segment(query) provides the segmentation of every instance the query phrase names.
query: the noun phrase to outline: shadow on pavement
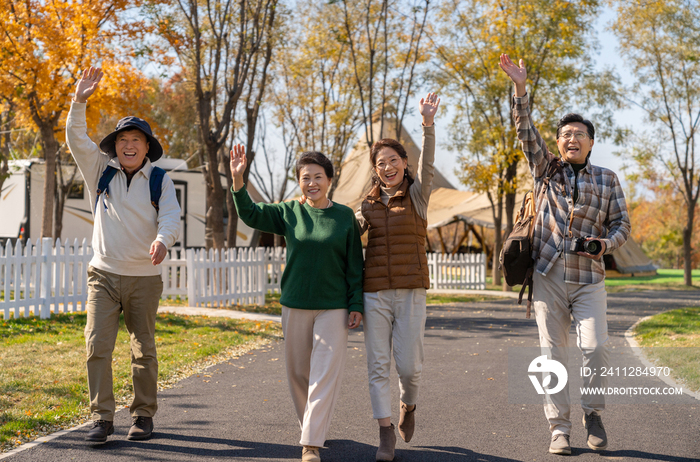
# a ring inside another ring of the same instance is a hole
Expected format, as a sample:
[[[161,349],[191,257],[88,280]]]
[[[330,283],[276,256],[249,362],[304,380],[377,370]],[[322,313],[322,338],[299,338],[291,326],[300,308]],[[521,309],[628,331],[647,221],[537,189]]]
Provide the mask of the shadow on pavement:
[[[394,462],[455,462],[478,461],[503,462],[515,462],[519,460],[478,453],[464,448],[448,446],[417,446],[410,449],[396,449]],[[373,461],[378,447],[349,440],[327,440],[326,444],[327,448],[321,451],[322,462],[338,462]]]
[[[278,458],[285,459],[301,459],[301,447],[296,445],[290,445],[220,438],[200,437],[171,433],[167,433],[160,431],[151,439],[146,441],[134,442],[127,440],[111,440],[106,443],[92,446],[92,450],[100,452],[104,451],[108,453],[122,451],[127,453],[135,449],[144,454],[150,453],[157,460],[168,460],[162,458],[166,454],[171,453],[192,455],[201,458],[239,458],[246,460]],[[177,445],[178,440],[188,442],[184,445]],[[161,454],[161,459],[158,459],[157,453]]]
[[[608,450],[600,451],[594,451],[587,448],[572,448],[572,452],[571,456],[575,456],[587,454],[595,454],[605,459],[628,460],[655,460],[673,462],[696,462],[700,459],[695,458],[681,457],[662,454],[658,454],[634,450],[624,450],[612,451]]]

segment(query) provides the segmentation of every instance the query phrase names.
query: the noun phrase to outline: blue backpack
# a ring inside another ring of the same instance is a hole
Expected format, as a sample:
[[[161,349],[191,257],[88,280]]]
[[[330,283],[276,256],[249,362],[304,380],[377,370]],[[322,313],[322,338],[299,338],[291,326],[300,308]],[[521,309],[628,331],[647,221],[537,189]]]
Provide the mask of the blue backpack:
[[[159,200],[161,196],[162,188],[162,181],[166,172],[160,167],[153,166],[150,176],[149,184],[151,203],[158,213],[159,209]],[[109,184],[119,169],[108,165],[99,179],[95,206],[95,213],[99,200],[99,196],[104,192],[108,198],[108,190]]]

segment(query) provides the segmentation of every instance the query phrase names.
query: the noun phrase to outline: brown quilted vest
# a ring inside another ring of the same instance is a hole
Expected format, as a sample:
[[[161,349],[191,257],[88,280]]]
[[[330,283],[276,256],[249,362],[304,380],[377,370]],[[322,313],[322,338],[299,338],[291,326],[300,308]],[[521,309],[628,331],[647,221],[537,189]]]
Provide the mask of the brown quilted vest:
[[[363,292],[372,292],[390,289],[430,288],[430,284],[425,245],[427,221],[419,216],[414,209],[408,190],[408,180],[405,179],[399,189],[385,207],[380,198],[380,186],[376,185],[362,203],[361,213],[369,225],[368,232],[368,243],[365,255]]]

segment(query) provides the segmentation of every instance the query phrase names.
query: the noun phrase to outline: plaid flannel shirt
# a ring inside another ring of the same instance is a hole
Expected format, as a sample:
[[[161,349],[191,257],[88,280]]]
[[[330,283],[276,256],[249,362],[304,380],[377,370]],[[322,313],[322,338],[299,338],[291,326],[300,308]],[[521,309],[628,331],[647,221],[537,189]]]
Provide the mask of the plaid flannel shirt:
[[[577,180],[570,163],[564,162],[563,171],[567,177],[565,184],[558,174],[554,175],[539,206],[533,237],[533,258],[537,258],[535,269],[545,276],[563,252],[565,266],[565,282],[577,284],[599,283],[605,279],[605,266],[603,260],[593,260],[570,252],[571,239],[568,234],[570,214],[573,206],[572,237],[596,237],[604,241],[606,248],[605,253],[610,254],[625,243],[630,233],[630,222],[625,199],[620,183],[615,173],[608,169],[592,165],[587,159],[586,166],[579,172]],[[528,95],[513,100],[513,112],[517,133],[534,180],[536,197],[538,201],[549,161],[555,157],[549,150],[531,120]],[[578,201],[573,205],[574,181],[578,184]]]

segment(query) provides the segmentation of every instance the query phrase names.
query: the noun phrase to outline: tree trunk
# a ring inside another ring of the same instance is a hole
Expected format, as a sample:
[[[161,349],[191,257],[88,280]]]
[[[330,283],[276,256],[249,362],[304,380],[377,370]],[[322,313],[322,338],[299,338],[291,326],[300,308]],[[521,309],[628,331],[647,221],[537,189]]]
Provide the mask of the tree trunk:
[[[220,171],[225,172],[227,187],[225,193],[226,206],[228,217],[228,222],[226,228],[226,247],[231,248],[236,247],[237,239],[237,233],[238,217],[237,212],[231,191],[233,185],[233,181],[229,165],[229,154],[225,148],[223,145],[220,157]]]
[[[207,142],[205,147],[206,151],[207,164],[204,171],[206,186],[207,206],[205,230],[205,241],[207,248],[221,249],[225,247],[224,220],[223,217],[224,197],[224,193],[218,168],[219,163],[218,156],[219,146],[213,142]]]
[[[497,212],[494,218],[494,230],[495,234],[493,258],[492,276],[494,285],[501,285],[501,272],[499,267],[500,263],[499,260],[502,243],[502,220],[503,200],[503,196],[499,195],[497,203]]]
[[[684,284],[688,286],[692,286],[692,241],[695,210],[697,203],[696,201],[690,201],[687,207],[687,221],[682,233],[683,239],[684,265]]]
[[[44,123],[39,126],[41,136],[45,162],[45,181],[44,186],[41,234],[41,237],[53,237],[53,227],[54,201],[56,194],[56,160],[58,149],[58,143],[55,137],[53,123]]]
[[[9,166],[8,162],[10,155],[11,127],[9,123],[11,119],[10,108],[0,113],[0,191],[2,191],[2,186],[6,178],[9,178]]]
[[[77,174],[77,165],[73,165],[73,171],[69,178],[64,182],[63,175],[62,165],[60,157],[56,168],[58,182],[57,183],[57,190],[56,203],[54,209],[54,239],[60,239],[62,232],[62,221],[65,204],[68,195],[71,189]]]

